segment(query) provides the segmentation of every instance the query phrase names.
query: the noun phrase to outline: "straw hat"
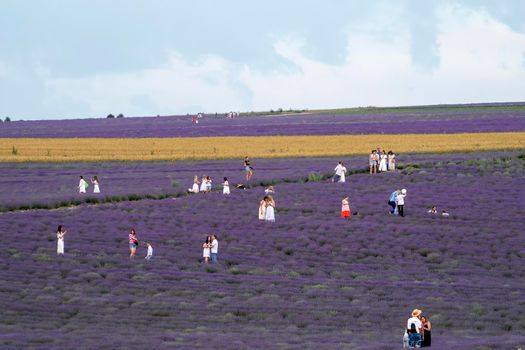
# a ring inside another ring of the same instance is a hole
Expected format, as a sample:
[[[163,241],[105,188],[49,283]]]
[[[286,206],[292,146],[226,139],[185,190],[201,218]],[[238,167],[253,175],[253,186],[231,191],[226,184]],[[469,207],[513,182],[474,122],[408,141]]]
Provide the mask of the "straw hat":
[[[407,190],[406,189],[402,189],[401,192],[402,194],[406,194],[407,192]]]
[[[414,309],[411,314],[412,317],[417,317],[421,315],[422,311],[418,309]]]

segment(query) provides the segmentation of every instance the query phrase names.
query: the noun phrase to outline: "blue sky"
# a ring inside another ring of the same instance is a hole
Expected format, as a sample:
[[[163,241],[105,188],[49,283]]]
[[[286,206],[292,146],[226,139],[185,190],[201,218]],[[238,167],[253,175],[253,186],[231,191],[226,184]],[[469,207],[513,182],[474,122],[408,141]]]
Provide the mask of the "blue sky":
[[[228,0],[219,1],[131,0],[0,0],[0,117],[9,116],[13,119],[53,119],[95,117],[121,113],[127,116],[261,110],[284,108],[300,109],[505,101],[525,101],[525,0],[462,1],[402,0],[397,1],[275,0],[258,1]]]

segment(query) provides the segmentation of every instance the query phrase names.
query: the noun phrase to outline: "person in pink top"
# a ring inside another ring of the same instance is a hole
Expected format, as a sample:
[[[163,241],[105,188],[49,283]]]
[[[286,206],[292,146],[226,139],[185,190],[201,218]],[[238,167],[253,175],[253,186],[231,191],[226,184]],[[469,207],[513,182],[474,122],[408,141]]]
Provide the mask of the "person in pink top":
[[[135,229],[132,228],[128,236],[130,252],[130,258],[132,258],[135,256],[137,245],[138,247],[138,240],[136,234]]]
[[[345,197],[342,201],[341,216],[342,218],[346,219],[350,218],[351,214],[349,204],[349,197]]]

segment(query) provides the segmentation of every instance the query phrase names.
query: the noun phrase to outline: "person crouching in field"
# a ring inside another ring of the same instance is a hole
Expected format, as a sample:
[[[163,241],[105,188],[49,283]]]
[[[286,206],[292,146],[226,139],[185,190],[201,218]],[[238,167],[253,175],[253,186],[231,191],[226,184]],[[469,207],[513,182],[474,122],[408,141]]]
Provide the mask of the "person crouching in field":
[[[341,217],[345,219],[349,219],[351,215],[351,213],[349,205],[349,197],[345,197],[342,201],[341,213]]]
[[[135,229],[132,228],[129,233],[128,237],[130,252],[130,259],[134,257],[136,253],[136,249],[138,245],[138,241]]]

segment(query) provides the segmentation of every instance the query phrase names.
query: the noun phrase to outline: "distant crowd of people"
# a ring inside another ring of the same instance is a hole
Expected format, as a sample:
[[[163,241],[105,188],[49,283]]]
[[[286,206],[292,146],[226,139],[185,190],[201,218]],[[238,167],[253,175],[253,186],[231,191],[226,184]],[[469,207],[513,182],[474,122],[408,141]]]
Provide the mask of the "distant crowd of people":
[[[396,156],[392,150],[385,152],[380,146],[376,149],[372,149],[369,158],[369,170],[370,174],[373,174],[379,172],[395,171],[396,167]]]

